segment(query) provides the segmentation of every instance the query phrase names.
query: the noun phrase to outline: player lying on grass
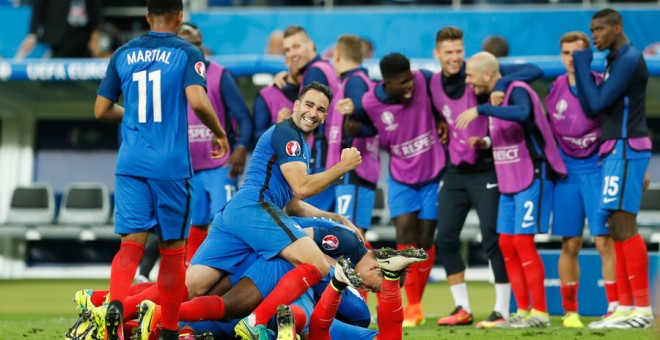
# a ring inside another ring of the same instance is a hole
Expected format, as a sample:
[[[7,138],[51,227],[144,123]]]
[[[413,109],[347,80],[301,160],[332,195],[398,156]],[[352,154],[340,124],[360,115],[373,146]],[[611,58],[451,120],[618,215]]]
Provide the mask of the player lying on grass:
[[[321,248],[332,256],[337,256],[342,253],[357,260],[356,267],[362,274],[365,289],[378,291],[380,284],[380,279],[378,271],[371,270],[377,265],[374,255],[368,255],[363,243],[358,242],[353,232],[334,222],[316,219],[298,219],[301,225],[324,225],[329,228],[318,228],[308,229]],[[211,303],[211,309],[217,311],[219,307],[225,310],[223,320],[231,320],[233,315],[243,315],[249,313],[254,306],[241,295],[226,294],[222,299],[217,296],[213,297],[205,297],[207,303]],[[126,315],[126,320],[133,318],[137,310],[134,306],[146,299],[158,301],[159,297],[158,290],[147,283],[133,286],[132,296],[128,299]],[[233,274],[229,277],[213,283],[203,290],[197,289],[197,294],[216,295],[223,295],[234,284],[241,285],[237,281],[241,276],[235,269]],[[76,299],[80,310],[89,309],[89,306],[100,305],[106,292],[98,291],[94,292],[86,291],[81,291],[76,294]],[[363,311],[357,315],[353,312],[350,319],[363,326],[368,325],[369,315],[365,304],[362,308],[357,309]],[[102,320],[103,309],[94,309],[94,314],[99,314],[95,319]],[[188,287],[191,298],[194,294],[192,287]],[[208,319],[218,319],[218,315],[211,315]],[[195,282],[194,278],[189,277],[188,282]],[[352,307],[345,310],[355,311],[356,308]],[[262,275],[255,275],[255,281]],[[244,280],[251,284],[251,280]],[[254,294],[260,297],[265,295]],[[194,321],[199,320],[193,316]],[[246,306],[240,305],[247,302]]]

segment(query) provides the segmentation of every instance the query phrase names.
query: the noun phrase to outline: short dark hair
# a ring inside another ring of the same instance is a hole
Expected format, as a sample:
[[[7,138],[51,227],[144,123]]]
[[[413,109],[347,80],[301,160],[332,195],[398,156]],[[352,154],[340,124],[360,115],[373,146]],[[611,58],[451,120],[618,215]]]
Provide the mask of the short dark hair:
[[[388,78],[402,74],[402,73],[410,71],[410,63],[407,57],[399,53],[395,52],[387,55],[381,59],[380,64],[380,68],[383,79]]]
[[[453,26],[448,26],[443,28],[436,33],[436,37],[435,40],[436,44],[440,43],[446,40],[462,40],[463,38],[463,33],[461,29],[457,27]]]
[[[182,0],[147,0],[147,8],[148,12],[154,14],[159,15],[177,13],[183,10],[183,4]]]
[[[619,24],[623,24],[623,20],[621,14],[617,11],[611,8],[605,8],[595,13],[592,17],[592,19],[594,19],[605,18],[607,23],[608,24],[613,26]]]
[[[302,89],[298,98],[302,98],[309,90],[315,90],[322,93],[323,94],[327,97],[329,103],[332,102],[333,96],[332,90],[327,86],[319,82],[315,81],[312,82],[312,83],[306,86]],[[328,108],[329,112],[330,108]]]
[[[508,43],[504,37],[497,35],[491,35],[484,40],[482,47],[483,51],[489,52],[497,57],[504,57],[508,56],[509,52],[509,47]]]

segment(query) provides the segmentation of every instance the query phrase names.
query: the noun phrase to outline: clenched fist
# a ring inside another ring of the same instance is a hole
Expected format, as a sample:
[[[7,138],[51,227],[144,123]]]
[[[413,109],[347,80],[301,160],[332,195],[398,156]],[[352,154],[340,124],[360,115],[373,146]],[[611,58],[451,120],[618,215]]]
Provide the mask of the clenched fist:
[[[346,148],[342,150],[340,162],[347,166],[348,170],[353,170],[360,165],[362,161],[360,153],[354,146],[350,148]]]

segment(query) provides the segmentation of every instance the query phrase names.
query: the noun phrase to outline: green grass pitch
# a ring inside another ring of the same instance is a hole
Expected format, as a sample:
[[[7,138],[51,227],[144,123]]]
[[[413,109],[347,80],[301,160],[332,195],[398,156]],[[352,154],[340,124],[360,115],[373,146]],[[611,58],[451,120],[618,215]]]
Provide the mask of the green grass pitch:
[[[77,318],[72,299],[74,291],[85,288],[107,289],[108,280],[50,280],[0,280],[0,321],[1,339],[64,339],[64,334]],[[553,339],[571,340],[576,339],[659,339],[658,333],[647,330],[616,330],[594,331],[586,329],[562,329],[560,317],[552,317],[552,327],[545,329],[508,330],[481,330],[467,326],[447,328],[441,328],[436,325],[437,318],[450,312],[454,308],[447,284],[443,283],[428,284],[422,304],[427,317],[426,325],[404,330],[404,339]],[[494,290],[490,284],[483,282],[469,282],[468,284],[473,312],[477,320],[485,318],[491,311],[494,301]],[[370,295],[369,304],[373,311],[375,307],[375,296]],[[583,318],[584,323],[595,320],[595,318]]]

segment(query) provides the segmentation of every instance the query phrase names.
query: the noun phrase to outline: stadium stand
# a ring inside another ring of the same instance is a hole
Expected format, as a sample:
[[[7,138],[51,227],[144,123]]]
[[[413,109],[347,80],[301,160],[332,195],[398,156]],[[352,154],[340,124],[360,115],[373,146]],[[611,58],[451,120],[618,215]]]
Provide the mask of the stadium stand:
[[[110,198],[107,187],[104,183],[88,182],[70,183],[65,190],[61,206],[59,211],[58,224],[88,225],[101,224],[106,224],[110,216]]]
[[[53,189],[51,185],[46,183],[34,183],[34,184],[16,187],[13,192],[7,217],[6,224],[11,225],[27,225],[50,224],[55,220],[55,197]]]

